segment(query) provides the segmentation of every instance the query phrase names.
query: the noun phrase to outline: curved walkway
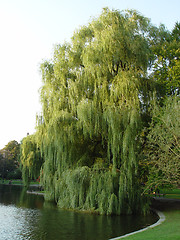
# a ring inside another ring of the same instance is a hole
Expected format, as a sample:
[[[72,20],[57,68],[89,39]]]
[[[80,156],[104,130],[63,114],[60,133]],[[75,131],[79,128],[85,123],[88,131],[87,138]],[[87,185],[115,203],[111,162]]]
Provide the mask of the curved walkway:
[[[142,232],[151,228],[153,228],[159,225],[164,221],[165,221],[165,215],[161,212],[157,210],[153,209],[153,211],[155,211],[159,217],[159,220],[155,223],[145,228],[141,229],[137,231],[131,232],[133,233],[126,234],[122,236],[110,239],[108,240],[116,240],[124,238],[135,234],[138,233]]]

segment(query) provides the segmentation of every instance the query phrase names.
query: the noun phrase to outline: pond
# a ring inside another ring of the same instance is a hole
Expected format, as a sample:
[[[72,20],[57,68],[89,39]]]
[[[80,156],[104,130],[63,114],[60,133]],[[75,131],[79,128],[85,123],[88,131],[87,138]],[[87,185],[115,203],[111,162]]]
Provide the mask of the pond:
[[[142,228],[152,224],[157,221],[157,216],[151,215],[145,217],[139,216],[102,216],[84,213],[79,213],[74,211],[60,210],[54,204],[44,201],[43,196],[28,194],[26,192],[21,186],[5,185],[0,185],[0,240],[71,240],[81,239],[90,240],[104,240],[119,236]]]

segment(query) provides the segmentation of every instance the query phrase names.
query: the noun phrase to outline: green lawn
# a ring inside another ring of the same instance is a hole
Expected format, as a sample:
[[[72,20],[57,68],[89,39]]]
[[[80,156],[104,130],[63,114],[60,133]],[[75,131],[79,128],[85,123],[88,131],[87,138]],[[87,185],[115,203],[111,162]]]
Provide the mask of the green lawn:
[[[10,184],[10,182],[13,186],[13,184],[16,185],[23,185],[23,181],[21,180],[4,180],[0,179],[0,184]],[[35,184],[36,185],[40,183],[36,181],[32,181],[31,180],[30,185],[34,185]]]
[[[159,194],[151,194],[148,196],[153,197],[158,197],[156,198],[161,197],[166,198],[171,199],[169,198],[176,199],[180,199],[180,189],[160,189],[160,190]]]
[[[171,198],[176,199],[180,199],[180,195],[178,194],[167,194],[163,197],[168,198],[170,198],[173,199]]]
[[[160,225],[151,229],[149,229],[143,232],[137,233],[133,235],[126,237],[123,239],[130,240],[179,240],[180,238],[180,210],[169,210],[163,212],[166,218],[166,220]]]
[[[180,189],[161,189],[160,192],[162,194],[166,194],[164,196],[165,198],[169,198],[180,199]]]

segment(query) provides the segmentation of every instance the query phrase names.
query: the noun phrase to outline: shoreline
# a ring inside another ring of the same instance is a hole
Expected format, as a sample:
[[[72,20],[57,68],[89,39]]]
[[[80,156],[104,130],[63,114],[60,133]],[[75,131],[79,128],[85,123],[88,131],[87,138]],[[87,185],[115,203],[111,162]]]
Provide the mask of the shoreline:
[[[155,223],[149,226],[144,228],[130,233],[117,237],[109,239],[110,240],[117,240],[133,235],[137,233],[139,233],[155,227],[158,226],[165,221],[166,218],[164,214],[162,214],[164,213],[160,211],[155,209],[150,209],[153,211],[159,216],[159,220]]]

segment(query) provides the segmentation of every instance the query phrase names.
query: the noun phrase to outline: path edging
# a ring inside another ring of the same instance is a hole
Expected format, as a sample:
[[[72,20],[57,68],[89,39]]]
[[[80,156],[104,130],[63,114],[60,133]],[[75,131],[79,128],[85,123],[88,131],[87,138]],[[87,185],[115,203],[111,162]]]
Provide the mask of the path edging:
[[[109,239],[110,240],[117,240],[133,235],[137,233],[143,232],[144,231],[155,227],[159,225],[163,222],[165,221],[165,216],[162,212],[155,209],[151,209],[159,216],[159,220],[155,223],[145,228],[141,229],[137,231],[131,232],[133,233],[126,234],[122,236]]]

